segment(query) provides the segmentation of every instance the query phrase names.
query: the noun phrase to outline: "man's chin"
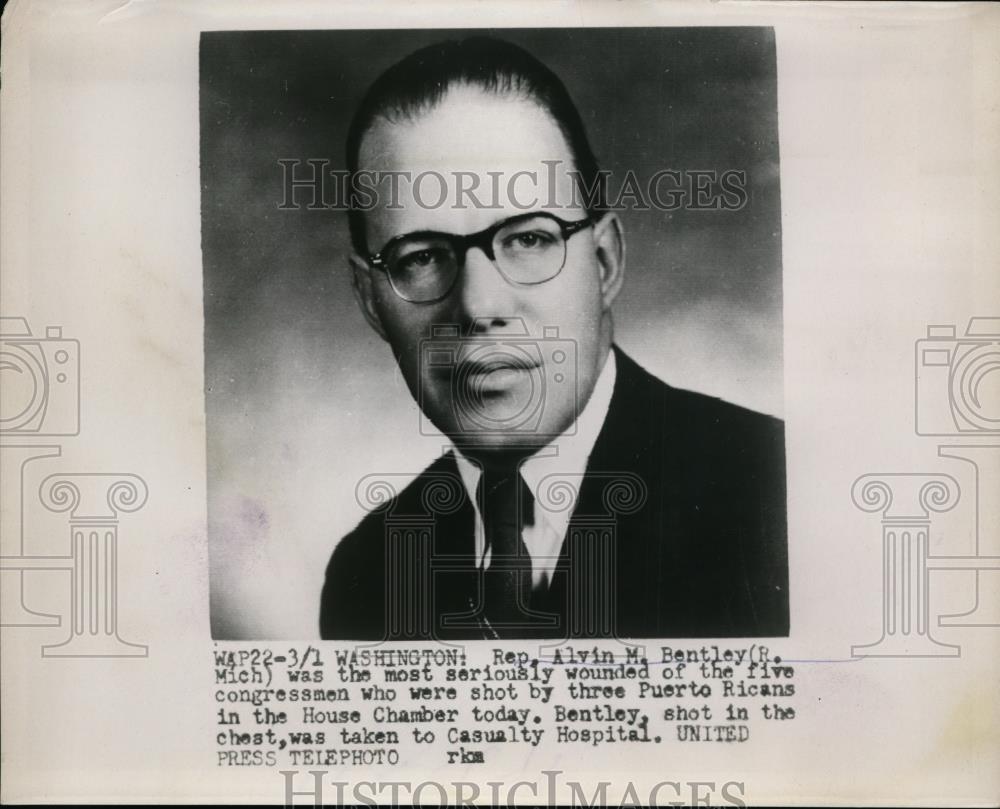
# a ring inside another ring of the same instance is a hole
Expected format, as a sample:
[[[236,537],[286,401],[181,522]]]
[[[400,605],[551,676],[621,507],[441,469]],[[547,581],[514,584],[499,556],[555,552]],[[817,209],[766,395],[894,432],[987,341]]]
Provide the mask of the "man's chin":
[[[530,454],[548,443],[552,436],[544,436],[530,432],[490,433],[467,432],[451,434],[449,437],[456,447],[471,455],[498,453],[505,453],[522,451],[526,454]]]
[[[494,407],[461,414],[448,412],[446,419],[433,419],[436,427],[450,439],[453,444],[469,454],[515,452],[520,451],[524,454],[530,454],[550,443],[562,433],[568,425],[551,418],[551,414],[525,413],[514,408]],[[570,424],[572,419],[565,419]]]
[[[472,429],[444,431],[455,446],[471,457],[493,454],[530,455],[554,441],[563,432],[554,425],[537,425],[535,429],[487,430],[478,430]]]

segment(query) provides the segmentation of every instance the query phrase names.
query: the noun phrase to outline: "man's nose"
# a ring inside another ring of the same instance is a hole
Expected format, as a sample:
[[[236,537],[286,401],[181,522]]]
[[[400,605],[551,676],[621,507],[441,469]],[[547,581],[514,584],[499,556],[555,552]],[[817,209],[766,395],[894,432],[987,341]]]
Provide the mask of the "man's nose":
[[[466,255],[464,265],[461,270],[456,295],[463,319],[475,324],[477,330],[489,325],[500,326],[518,316],[517,305],[517,290],[503,275],[495,264],[478,248],[470,248]]]

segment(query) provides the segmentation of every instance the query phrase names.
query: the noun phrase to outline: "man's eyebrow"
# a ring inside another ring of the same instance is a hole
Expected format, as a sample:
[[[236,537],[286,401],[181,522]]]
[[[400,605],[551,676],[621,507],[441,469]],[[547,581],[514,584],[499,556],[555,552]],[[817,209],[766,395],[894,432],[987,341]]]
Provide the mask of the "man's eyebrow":
[[[448,231],[426,228],[408,231],[392,236],[389,240],[390,242],[407,238],[411,238],[423,236],[436,235],[455,237],[462,237],[482,232],[489,229],[511,217],[505,217],[497,220],[486,227],[469,233],[457,233],[452,231]]]
[[[390,240],[394,240],[408,237],[426,235],[439,235],[456,236],[463,235],[449,231],[427,228],[423,228],[415,230],[405,231],[390,238]]]
[[[482,233],[511,220],[529,217],[533,214],[544,213],[541,211],[523,211],[507,216],[503,216],[496,219],[486,226],[477,230],[467,233],[459,233],[427,228],[403,232],[390,238],[389,241],[393,241],[404,238],[431,235],[439,235],[455,237],[459,238],[476,234]]]

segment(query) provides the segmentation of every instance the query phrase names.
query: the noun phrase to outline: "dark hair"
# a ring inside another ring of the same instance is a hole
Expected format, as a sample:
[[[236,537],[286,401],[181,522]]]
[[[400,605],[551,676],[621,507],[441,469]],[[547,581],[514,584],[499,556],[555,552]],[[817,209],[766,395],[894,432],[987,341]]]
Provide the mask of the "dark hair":
[[[591,213],[605,210],[605,199],[597,162],[588,141],[581,117],[561,80],[547,67],[525,50],[508,42],[488,37],[471,38],[441,42],[415,51],[383,72],[369,88],[356,111],[349,127],[346,148],[346,161],[353,190],[358,169],[361,140],[379,117],[388,120],[411,119],[434,108],[454,85],[469,85],[497,95],[515,95],[535,102],[553,118],[568,143],[578,178],[584,189],[583,197]],[[363,212],[352,195],[348,216],[351,240],[356,251],[363,253],[367,251]]]

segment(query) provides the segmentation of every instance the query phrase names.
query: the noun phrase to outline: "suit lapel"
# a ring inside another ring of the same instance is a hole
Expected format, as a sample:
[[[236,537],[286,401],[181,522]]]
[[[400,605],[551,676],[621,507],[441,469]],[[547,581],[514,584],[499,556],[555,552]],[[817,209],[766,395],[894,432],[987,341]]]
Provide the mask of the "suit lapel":
[[[475,511],[462,482],[454,456],[450,451],[439,463],[441,473],[454,478],[461,493],[461,502],[457,509],[452,510],[444,509],[434,514],[435,536],[432,570],[433,579],[430,596],[435,621],[439,622],[442,616],[468,612],[470,599],[475,600],[478,586],[477,561],[475,557]],[[436,633],[442,638],[476,636],[474,632],[442,628],[439,623]]]
[[[558,573],[550,591],[549,608],[561,606],[565,618],[565,607],[573,597],[572,588],[581,589],[584,599],[607,596],[613,599],[612,615],[620,622],[628,619],[637,592],[646,588],[640,577],[656,568],[643,559],[661,543],[647,541],[657,530],[657,512],[662,502],[660,494],[674,476],[672,468],[664,465],[664,437],[659,427],[663,422],[663,413],[652,411],[657,406],[651,393],[648,375],[615,346],[617,374],[609,410],[590,457],[557,566]],[[637,478],[644,491],[644,503],[632,513],[609,512],[606,491],[613,485],[635,486]],[[581,580],[579,567],[574,573],[571,556],[598,552],[593,544],[598,535],[604,536],[607,550],[613,559],[612,567],[603,563],[599,554],[592,568],[599,578],[594,581]],[[603,593],[594,592],[597,587],[604,588]]]

